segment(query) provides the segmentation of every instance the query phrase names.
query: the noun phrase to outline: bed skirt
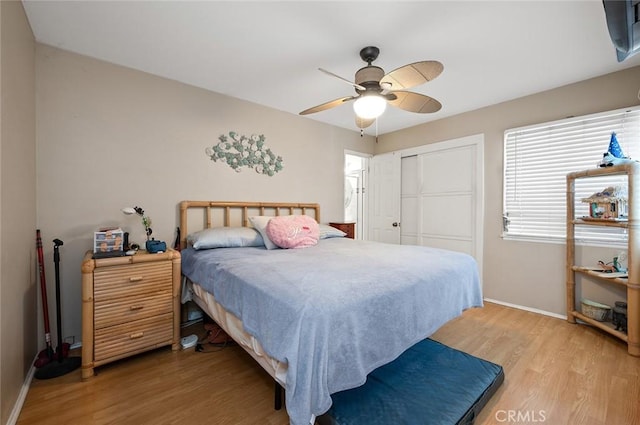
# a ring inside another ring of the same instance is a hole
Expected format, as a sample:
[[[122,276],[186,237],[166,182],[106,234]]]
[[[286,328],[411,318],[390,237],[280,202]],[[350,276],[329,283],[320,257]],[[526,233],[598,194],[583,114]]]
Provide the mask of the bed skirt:
[[[251,355],[270,376],[284,388],[286,388],[286,382],[287,364],[279,361],[267,355],[264,351],[259,341],[244,330],[241,320],[231,313],[227,311],[216,301],[214,296],[206,291],[198,284],[191,281],[183,275],[182,294],[181,302],[193,301],[229,335],[246,351]]]

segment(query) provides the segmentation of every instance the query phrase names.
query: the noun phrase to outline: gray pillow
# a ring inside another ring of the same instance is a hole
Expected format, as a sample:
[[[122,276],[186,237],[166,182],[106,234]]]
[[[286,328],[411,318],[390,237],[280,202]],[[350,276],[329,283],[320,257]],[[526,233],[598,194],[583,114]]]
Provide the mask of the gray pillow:
[[[245,247],[251,247],[264,246],[264,242],[260,233],[253,228],[249,227],[214,227],[187,235],[187,243],[196,250],[218,248]]]
[[[345,237],[346,233],[336,228],[326,224],[320,224],[319,227],[319,238],[321,239],[325,239],[335,237]]]
[[[248,218],[253,227],[261,234],[265,247],[269,250],[277,249],[279,248],[274,242],[270,240],[266,230],[269,221],[275,217],[271,216],[253,216]]]

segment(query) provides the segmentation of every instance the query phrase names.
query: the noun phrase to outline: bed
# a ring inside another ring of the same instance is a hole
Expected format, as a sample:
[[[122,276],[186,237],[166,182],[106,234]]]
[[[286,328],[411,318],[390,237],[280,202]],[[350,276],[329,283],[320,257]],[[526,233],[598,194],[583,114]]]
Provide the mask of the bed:
[[[285,390],[285,404],[292,425],[308,425],[331,407],[331,394],[362,385],[368,373],[396,358],[408,348],[429,336],[445,323],[461,314],[465,309],[482,306],[481,287],[475,260],[467,254],[424,247],[395,245],[337,237],[320,238],[315,245],[299,249],[268,249],[264,246],[222,246],[210,249],[195,249],[187,244],[187,236],[206,228],[224,227],[230,229],[249,227],[251,217],[305,216],[321,223],[319,204],[197,201],[183,201],[180,205],[180,218],[183,284],[182,301],[193,300],[248,352]],[[328,234],[321,224],[321,237]]]

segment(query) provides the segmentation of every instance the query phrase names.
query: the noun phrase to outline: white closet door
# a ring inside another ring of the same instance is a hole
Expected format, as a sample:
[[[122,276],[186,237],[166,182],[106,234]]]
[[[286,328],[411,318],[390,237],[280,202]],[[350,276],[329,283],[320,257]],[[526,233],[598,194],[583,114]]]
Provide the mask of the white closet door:
[[[477,200],[476,189],[476,147],[472,145],[439,149],[418,155],[417,168],[420,189],[417,202],[418,244],[464,252],[476,256],[476,217],[477,211],[476,204]]]
[[[404,156],[401,161],[401,231],[401,244],[406,245],[419,245],[418,239],[420,230],[418,218],[419,216],[418,212],[420,195],[420,188],[418,176],[418,155]]]
[[[484,192],[484,135],[479,134],[400,151],[402,169],[401,173],[402,179],[400,202],[402,206],[401,235],[402,244],[412,244],[447,249],[467,253],[475,257],[482,277],[483,251]]]
[[[371,159],[371,174],[369,214],[371,224],[369,238],[378,241],[436,247],[468,253],[476,259],[482,276],[482,261],[484,206],[484,135],[480,134],[375,156]]]

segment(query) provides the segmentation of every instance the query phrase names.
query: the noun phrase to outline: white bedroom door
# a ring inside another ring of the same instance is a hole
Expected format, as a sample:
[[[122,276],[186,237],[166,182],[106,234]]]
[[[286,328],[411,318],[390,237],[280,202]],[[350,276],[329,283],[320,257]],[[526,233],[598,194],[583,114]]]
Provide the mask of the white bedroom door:
[[[399,151],[375,156],[370,159],[370,181],[369,230],[368,239],[376,241],[396,244],[400,243],[400,186],[401,156]]]

